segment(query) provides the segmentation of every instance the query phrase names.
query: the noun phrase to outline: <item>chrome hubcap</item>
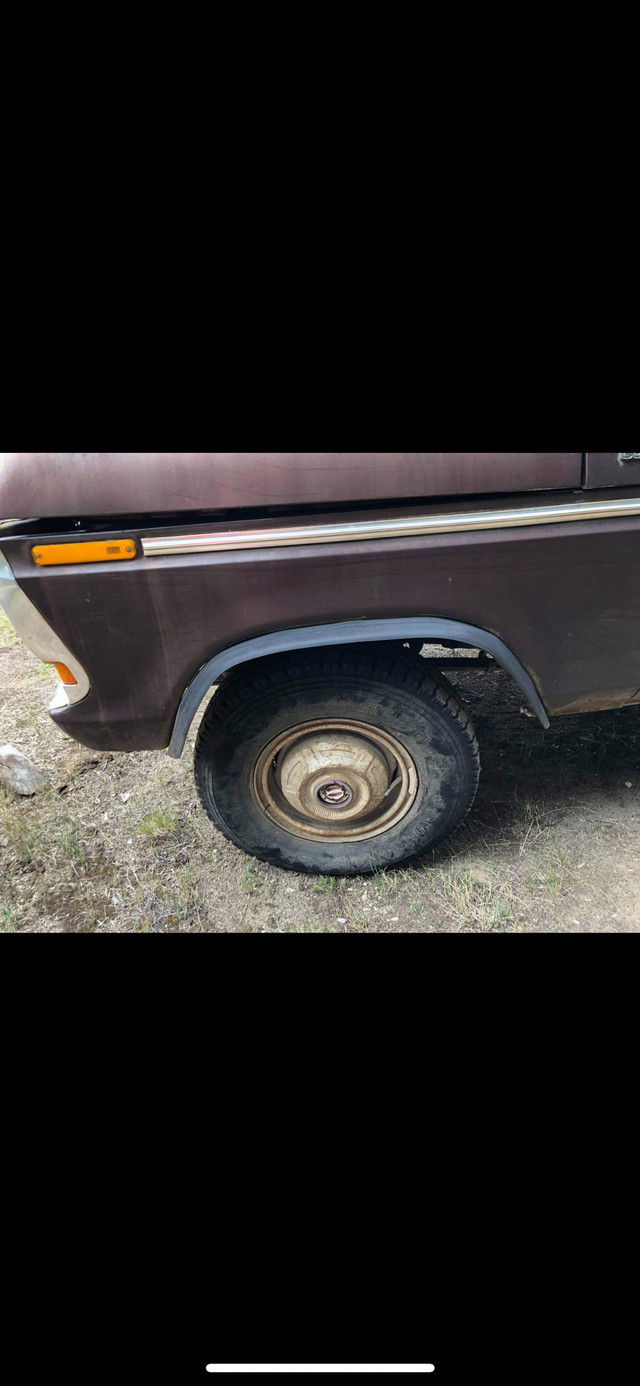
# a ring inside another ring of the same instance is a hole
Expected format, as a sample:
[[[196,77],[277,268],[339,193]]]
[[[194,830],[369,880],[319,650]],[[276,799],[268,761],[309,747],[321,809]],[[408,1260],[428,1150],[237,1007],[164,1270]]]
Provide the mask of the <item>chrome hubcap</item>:
[[[418,786],[417,774],[411,756],[396,738],[368,724],[346,721],[319,721],[289,729],[265,747],[256,765],[253,788],[256,800],[270,819],[297,836],[342,842],[363,840],[387,831],[404,817],[414,802]]]

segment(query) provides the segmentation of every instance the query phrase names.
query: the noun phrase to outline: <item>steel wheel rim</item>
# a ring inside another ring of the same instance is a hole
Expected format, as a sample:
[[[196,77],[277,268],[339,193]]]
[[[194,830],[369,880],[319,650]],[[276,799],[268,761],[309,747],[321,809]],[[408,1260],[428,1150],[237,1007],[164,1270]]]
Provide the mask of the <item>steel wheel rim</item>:
[[[253,775],[253,795],[260,809],[271,821],[293,835],[310,840],[344,843],[363,841],[389,831],[406,817],[415,801],[418,790],[418,772],[408,751],[396,737],[370,724],[348,719],[320,719],[288,728],[272,739],[260,754]]]

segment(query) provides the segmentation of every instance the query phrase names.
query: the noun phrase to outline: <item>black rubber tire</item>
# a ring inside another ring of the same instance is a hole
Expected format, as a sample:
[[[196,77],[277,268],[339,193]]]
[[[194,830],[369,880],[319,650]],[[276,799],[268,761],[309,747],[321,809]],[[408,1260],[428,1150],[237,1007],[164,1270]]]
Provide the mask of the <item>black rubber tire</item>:
[[[480,764],[476,738],[469,717],[445,680],[422,671],[417,660],[411,663],[373,649],[348,647],[343,650],[322,650],[280,655],[246,669],[233,670],[205,711],[195,749],[195,777],[200,801],[215,826],[244,852],[283,868],[306,873],[348,876],[408,863],[448,835],[466,816],[476,796]],[[361,842],[336,843],[299,838],[270,820],[256,802],[252,786],[255,765],[266,745],[286,729],[313,719],[342,717],[375,725],[397,738],[411,755],[418,773],[419,786],[415,801],[404,818],[387,832]]]

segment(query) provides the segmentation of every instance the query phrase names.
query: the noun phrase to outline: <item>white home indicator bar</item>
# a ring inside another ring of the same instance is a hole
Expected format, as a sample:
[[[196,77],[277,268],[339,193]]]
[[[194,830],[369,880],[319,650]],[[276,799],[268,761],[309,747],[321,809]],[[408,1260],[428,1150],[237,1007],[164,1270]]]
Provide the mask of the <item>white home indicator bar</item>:
[[[227,1364],[217,1365],[211,1364],[206,1367],[207,1372],[232,1373],[388,1373],[424,1373],[435,1371],[434,1364],[384,1364],[380,1365],[368,1364],[361,1365],[351,1364],[269,1364],[265,1365],[249,1364]]]

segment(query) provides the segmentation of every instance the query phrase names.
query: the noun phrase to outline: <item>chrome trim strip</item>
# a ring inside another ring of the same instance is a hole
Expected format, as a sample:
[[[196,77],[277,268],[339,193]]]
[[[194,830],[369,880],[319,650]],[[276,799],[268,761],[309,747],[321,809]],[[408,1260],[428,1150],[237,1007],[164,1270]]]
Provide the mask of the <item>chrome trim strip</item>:
[[[640,515],[640,497],[614,501],[580,502],[524,508],[517,510],[499,510],[402,519],[298,526],[280,529],[232,531],[200,535],[188,535],[142,539],[143,553],[148,557],[195,554],[202,552],[226,551],[398,538],[404,538],[570,522],[622,518]]]
[[[41,660],[47,663],[63,662],[77,679],[76,685],[63,685],[61,681],[49,709],[51,711],[82,701],[90,691],[90,681],[84,669],[49,625],[16,581],[9,563],[0,552],[0,604],[23,643]]]

